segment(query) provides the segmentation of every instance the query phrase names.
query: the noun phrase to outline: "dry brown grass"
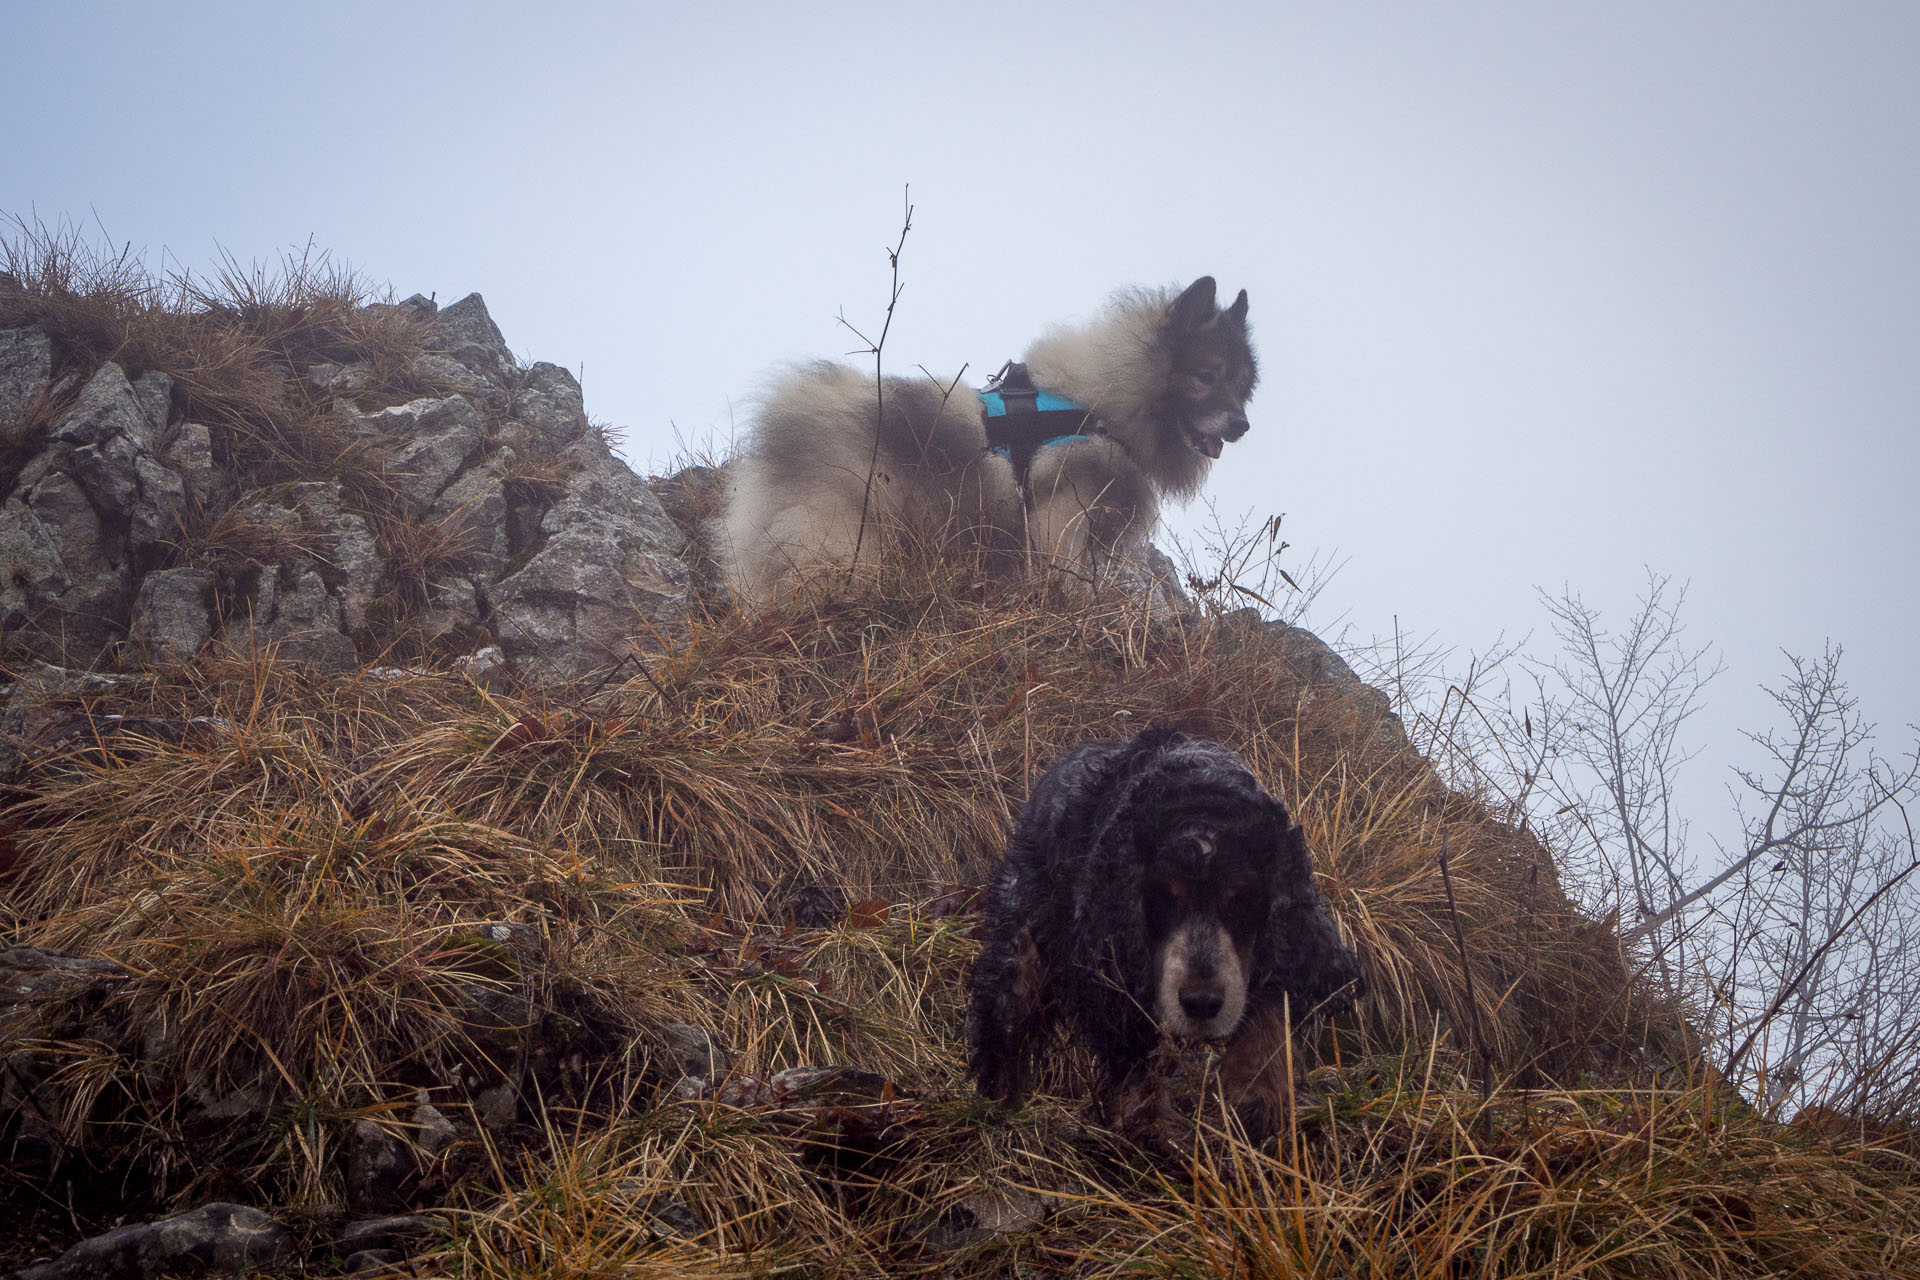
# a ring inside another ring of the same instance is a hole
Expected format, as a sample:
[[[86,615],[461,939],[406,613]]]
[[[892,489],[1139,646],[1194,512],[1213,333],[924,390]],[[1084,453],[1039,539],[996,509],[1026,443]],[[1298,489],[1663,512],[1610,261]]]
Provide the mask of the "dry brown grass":
[[[470,1273],[509,1274],[535,1254],[558,1276],[580,1249],[604,1249],[637,1275],[662,1266],[658,1233],[622,1209],[634,1187],[579,1171],[614,1166],[669,1183],[705,1224],[715,1275],[751,1256],[852,1273],[917,1257],[916,1232],[981,1187],[1088,1183],[1130,1203],[1180,1204],[1112,1153],[1071,1100],[1085,1085],[1071,1058],[1053,1078],[1062,1095],[1008,1118],[977,1105],[962,1078],[963,981],[974,950],[966,891],[988,873],[1030,776],[1069,744],[1160,720],[1180,720],[1232,742],[1294,805],[1308,829],[1333,907],[1367,961],[1375,993],[1357,1024],[1301,1045],[1303,1066],[1326,1054],[1374,1060],[1472,1018],[1433,857],[1446,832],[1480,1008],[1503,1077],[1568,1084],[1610,1070],[1671,1028],[1636,996],[1607,929],[1572,912],[1539,848],[1444,788],[1361,703],[1300,679],[1260,629],[1149,622],[1124,598],[1062,611],[1036,586],[922,568],[880,594],[822,595],[811,612],[707,618],[686,646],[617,688],[489,692],[449,676],[317,678],[264,661],[210,661],[85,701],[85,713],[192,730],[118,734],[39,761],[7,818],[17,828],[3,908],[15,940],[114,958],[133,971],[91,1025],[31,1046],[60,1059],[61,1130],[75,1146],[143,1167],[171,1196],[247,1182],[301,1205],[338,1199],[346,1127],[409,1106],[420,1088],[456,1114],[488,1082],[514,1080],[549,1120],[450,1178],[448,1194],[470,1206],[451,1245]],[[795,1131],[752,1109],[667,1101],[651,1029],[668,1020],[708,1026],[738,1050],[741,1078],[837,1061],[882,1074],[904,1093],[881,1184],[823,1176],[795,1155]],[[786,917],[798,894],[825,890],[851,907],[833,928],[794,928]],[[525,954],[486,939],[476,926],[500,920],[533,925],[543,945]],[[210,1124],[208,1106],[249,1091],[275,1120]],[[1076,1250],[1131,1228],[1099,1213],[1068,1235]]]

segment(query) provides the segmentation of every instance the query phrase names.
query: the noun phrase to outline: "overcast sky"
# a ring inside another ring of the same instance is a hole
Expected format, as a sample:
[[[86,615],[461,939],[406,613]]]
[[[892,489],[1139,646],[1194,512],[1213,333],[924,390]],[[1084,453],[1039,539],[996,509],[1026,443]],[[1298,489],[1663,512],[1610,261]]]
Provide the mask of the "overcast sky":
[[[906,184],[917,208],[888,358],[895,369],[984,375],[1051,323],[1089,315],[1115,287],[1216,275],[1227,295],[1246,287],[1264,371],[1248,438],[1231,447],[1208,490],[1223,514],[1284,514],[1295,567],[1317,550],[1345,561],[1316,610],[1360,639],[1400,628],[1469,651],[1547,627],[1533,590],[1570,585],[1616,617],[1630,609],[1646,565],[1690,583],[1691,636],[1725,650],[1699,773],[1702,829],[1723,830],[1714,761],[1732,753],[1731,724],[1758,725],[1780,652],[1843,643],[1853,685],[1893,751],[1920,715],[1912,664],[1920,535],[1912,492],[1920,467],[1920,6],[1911,3],[1245,4],[965,5],[44,4],[0,0],[11,118],[0,136],[0,212],[87,221],[159,261],[204,269],[222,249],[246,261],[312,241],[399,293],[482,294],[516,352],[579,372],[591,416],[616,426],[641,468],[742,427],[768,367],[853,346],[834,318],[877,324]]]

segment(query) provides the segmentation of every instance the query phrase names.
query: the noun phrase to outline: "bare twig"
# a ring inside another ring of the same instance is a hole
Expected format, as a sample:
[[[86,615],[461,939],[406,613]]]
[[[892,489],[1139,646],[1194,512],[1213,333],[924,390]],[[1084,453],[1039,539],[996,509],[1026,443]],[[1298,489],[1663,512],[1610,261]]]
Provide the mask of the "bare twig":
[[[887,251],[892,275],[889,300],[878,340],[870,340],[841,315],[840,322],[868,345],[863,354],[872,354],[875,364],[876,409],[873,446],[871,451],[854,551],[848,566],[848,581],[852,580],[863,546],[884,422],[884,380],[882,370],[883,350],[902,288],[899,278],[899,260],[911,223],[913,211],[909,187],[903,188],[904,217],[899,239],[895,246]]]

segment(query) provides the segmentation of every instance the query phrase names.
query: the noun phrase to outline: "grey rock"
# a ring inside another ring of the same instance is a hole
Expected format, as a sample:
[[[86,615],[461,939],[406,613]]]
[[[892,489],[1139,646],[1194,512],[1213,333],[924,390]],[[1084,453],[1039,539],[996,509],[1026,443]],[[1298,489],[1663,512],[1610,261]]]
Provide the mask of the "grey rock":
[[[173,381],[167,374],[157,371],[149,371],[132,380],[131,385],[137,402],[140,406],[151,429],[150,440],[164,439],[171,417],[171,402]]]
[[[63,714],[62,708],[77,695],[122,692],[150,686],[152,678],[141,675],[115,675],[57,666],[44,662],[16,660],[13,664],[15,679],[11,685],[0,685],[0,780],[16,776],[26,754],[65,749],[68,744],[59,741],[61,721],[78,724],[90,741],[110,717],[81,710]]]
[[[508,1032],[513,1034],[507,1038],[517,1045],[519,1033],[530,1024],[531,1014],[525,1002],[513,993],[495,987],[462,982],[453,989],[460,999],[463,1017],[477,1036],[490,1032]]]
[[[341,620],[346,632],[360,631],[366,624],[367,607],[385,584],[386,564],[365,517],[345,509],[343,488],[338,482],[316,482],[294,485],[289,497],[316,538],[331,574],[338,584],[336,592],[341,604]]]
[[[355,1122],[349,1149],[346,1188],[348,1206],[353,1213],[368,1216],[382,1215],[404,1207],[403,1187],[416,1171],[414,1156],[405,1141],[367,1118]]]
[[[511,407],[511,392],[449,356],[429,351],[417,356],[412,367],[416,378],[447,393],[460,394],[488,415],[505,415]]]
[[[0,1063],[0,1117],[5,1117],[8,1153],[11,1164],[22,1172],[47,1166],[69,1144],[56,1119],[61,1113],[60,1102],[46,1080],[54,1065],[28,1049],[16,1049]]]
[[[500,331],[491,318],[479,293],[472,293],[459,301],[439,310],[426,343],[429,351],[442,353],[491,382],[503,385],[517,365]]]
[[[469,578],[449,578],[437,581],[429,588],[427,605],[418,616],[419,625],[428,639],[438,639],[463,628],[479,627],[484,610],[480,588]]]
[[[105,958],[76,956],[52,950],[23,945],[17,945],[0,952],[0,970],[31,971],[55,971],[68,973],[122,977],[127,976],[127,970],[117,962]]]
[[[512,1084],[503,1082],[480,1092],[473,1099],[474,1112],[481,1125],[492,1132],[498,1133],[510,1128],[517,1117],[517,1094]]]
[[[377,412],[362,419],[363,426],[393,440],[386,462],[386,478],[417,512],[425,512],[439,494],[482,446],[482,421],[479,413],[467,399],[458,395],[439,398],[422,398]]]
[[[20,946],[0,952],[0,1025],[10,1029],[13,1044],[60,1039],[75,1034],[98,1017],[103,1001],[132,976],[114,961]],[[50,1126],[62,1110],[41,1087],[36,1052],[23,1048],[8,1057],[12,1083],[0,1078],[0,1125],[9,1117],[25,1115],[21,1098],[29,1098],[26,1107]]]
[[[617,666],[635,646],[657,648],[679,635],[689,610],[689,574],[681,556],[687,541],[650,490],[620,459],[593,457],[595,435],[574,446],[585,463],[540,521],[541,544],[520,570],[496,583],[489,591],[493,625],[501,647],[525,673],[542,680],[572,680]]]
[[[330,593],[318,571],[308,570],[296,573],[290,586],[280,587],[273,575],[263,576],[247,636],[255,649],[273,646],[278,658],[307,664],[325,673],[348,670],[358,662],[354,644],[342,631],[341,603]]]
[[[53,952],[39,946],[11,946],[0,953],[0,983],[8,983],[16,973],[80,973],[102,977],[127,977],[127,967],[118,962],[97,956],[70,956],[65,952]]]
[[[767,1082],[777,1099],[785,1103],[824,1103],[838,1105],[855,1105],[880,1101],[892,1093],[905,1097],[904,1092],[896,1090],[886,1076],[856,1068],[836,1065],[823,1067],[803,1066],[788,1068],[774,1074]]]
[[[454,1145],[459,1139],[458,1129],[445,1115],[432,1105],[423,1101],[414,1108],[410,1120],[415,1127],[414,1140],[421,1151],[430,1157],[437,1156]]]
[[[666,1191],[656,1178],[634,1176],[619,1178],[609,1189],[609,1200],[616,1205],[623,1220],[645,1215],[658,1235],[693,1239],[705,1234],[708,1229],[697,1214],[682,1200]]]
[[[922,1233],[922,1244],[935,1252],[945,1252],[998,1237],[1033,1230],[1044,1224],[1050,1210],[1048,1199],[1040,1194],[1015,1188],[970,1194],[940,1215]]]
[[[660,1025],[658,1033],[669,1057],[682,1076],[710,1081],[724,1076],[731,1070],[733,1058],[725,1042],[709,1030],[693,1025],[672,1023]]]
[[[723,563],[715,556],[709,532],[715,520],[723,514],[727,487],[727,467],[710,467],[696,464],[664,477],[649,478],[648,483],[675,524],[689,539],[684,556],[691,576],[694,595],[718,610],[724,610],[732,598]]]
[[[426,361],[470,393],[429,396],[367,414],[352,399],[374,389],[372,366],[349,358],[276,371],[280,396],[335,397],[333,412],[355,441],[356,456],[375,455],[406,518],[439,524],[461,556],[435,576],[409,625],[449,647],[476,648],[469,673],[476,679],[574,680],[615,669],[633,654],[683,637],[690,604],[685,534],[591,424],[575,377],[554,363],[520,369],[477,294],[443,309],[418,296],[387,310],[428,325]],[[55,346],[44,333],[14,329],[0,336],[0,413],[19,419],[31,405],[72,402],[16,475],[0,511],[0,632],[10,644],[74,665],[99,661],[129,634],[159,661],[187,661],[208,639],[232,647],[275,645],[282,656],[332,671],[356,665],[358,641],[373,641],[375,600],[395,599],[392,565],[366,513],[353,510],[339,481],[295,483],[229,513],[249,526],[226,547],[263,567],[236,570],[250,597],[219,599],[200,568],[168,568],[137,579],[134,567],[162,563],[190,513],[213,511],[233,498],[238,479],[222,474],[207,424],[173,421],[176,385],[158,371],[129,380],[117,364],[53,387]]]
[[[56,439],[75,445],[101,445],[120,437],[130,437],[143,447],[151,445],[155,435],[149,413],[119,365],[109,362],[104,364],[86,381],[75,404],[58,422],[53,433]]]
[[[127,1226],[79,1243],[55,1260],[19,1271],[19,1280],[100,1280],[104,1277],[151,1280],[172,1276],[232,1276],[274,1266],[290,1253],[295,1239],[288,1229],[260,1210],[228,1203],[213,1203],[183,1214],[149,1223]]]
[[[52,379],[52,346],[47,333],[32,329],[8,329],[0,332],[0,441],[10,438],[25,426],[31,409]]]
[[[447,537],[451,554],[466,561],[474,572],[488,578],[496,577],[505,567],[510,553],[507,525],[508,507],[506,492],[507,479],[516,457],[512,449],[503,448],[458,476],[442,490],[427,513],[427,520]]]
[[[166,460],[181,478],[188,503],[205,506],[213,496],[216,484],[216,472],[212,455],[210,430],[205,424],[186,422],[177,429],[165,452]]]
[[[707,1228],[697,1214],[680,1199],[658,1195],[647,1208],[653,1224],[665,1234],[677,1236],[686,1239],[693,1239],[705,1234]]]
[[[53,440],[71,446],[71,470],[103,516],[126,519],[130,542],[138,547],[177,540],[186,506],[186,487],[180,475],[165,464],[158,452],[171,380],[160,374],[143,375],[137,387],[128,382],[118,364],[105,363],[84,386],[74,407],[55,425]],[[155,426],[156,413],[163,424]]]
[[[337,1238],[337,1246],[342,1252],[395,1247],[432,1239],[444,1229],[441,1219],[429,1214],[409,1214],[361,1219],[347,1223]]]
[[[214,630],[211,603],[215,579],[211,571],[189,567],[150,572],[142,579],[133,604],[130,636],[157,661],[171,663],[190,661],[211,638]]]
[[[554,446],[563,447],[583,438],[590,430],[580,386],[569,370],[550,363],[538,362],[526,372],[514,394],[512,417],[532,427]]]
[[[265,1116],[270,1100],[266,1091],[258,1086],[244,1086],[219,1096],[204,1090],[200,1118],[211,1120],[229,1120]]]
[[[132,578],[122,543],[108,530],[78,480],[60,469],[51,454],[43,454],[24,467],[17,487],[0,511],[0,562],[8,568],[0,577],[0,633],[41,656],[72,665],[89,665],[122,636],[132,593]]]
[[[304,375],[305,382],[316,391],[326,395],[350,396],[367,390],[372,387],[374,379],[370,366],[365,362],[354,362],[346,365],[328,362],[317,362],[308,366]]]
[[[456,670],[483,687],[490,687],[507,670],[507,660],[503,651],[497,646],[488,645],[467,656],[456,661],[454,665]]]

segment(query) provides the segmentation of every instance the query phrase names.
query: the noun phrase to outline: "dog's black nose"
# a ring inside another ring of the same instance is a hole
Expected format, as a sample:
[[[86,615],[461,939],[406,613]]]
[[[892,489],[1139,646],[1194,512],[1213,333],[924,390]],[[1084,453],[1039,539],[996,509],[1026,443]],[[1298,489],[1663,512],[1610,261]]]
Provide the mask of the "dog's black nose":
[[[1250,423],[1246,418],[1236,417],[1229,420],[1222,434],[1224,440],[1231,442],[1236,441],[1244,436],[1250,428]]]
[[[1189,986],[1180,988],[1179,997],[1182,1010],[1190,1018],[1197,1022],[1206,1022],[1219,1013],[1225,1002],[1224,992],[1217,987],[1205,986]]]

